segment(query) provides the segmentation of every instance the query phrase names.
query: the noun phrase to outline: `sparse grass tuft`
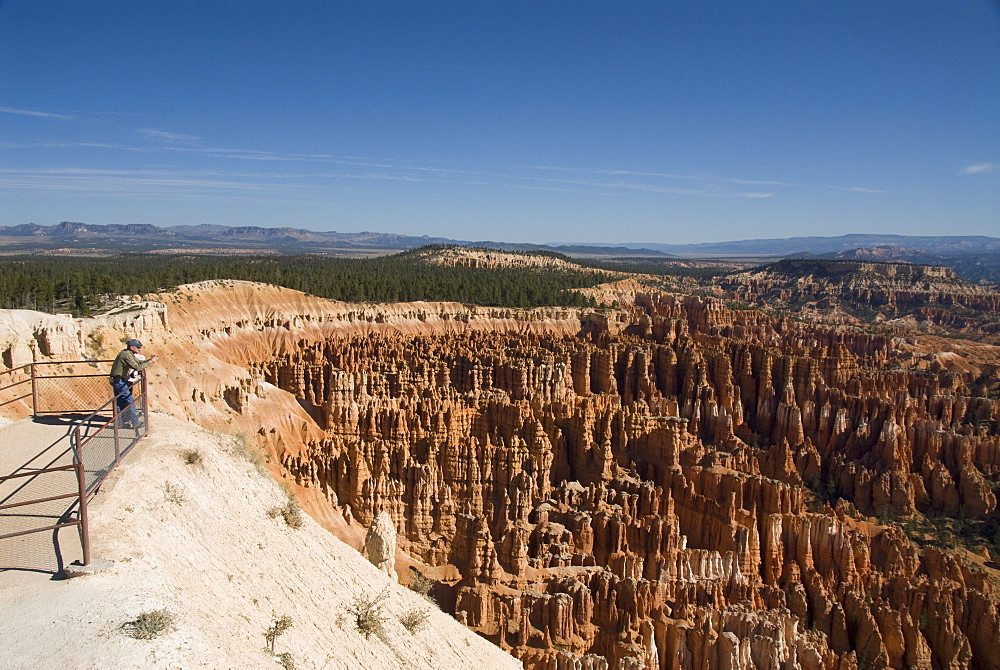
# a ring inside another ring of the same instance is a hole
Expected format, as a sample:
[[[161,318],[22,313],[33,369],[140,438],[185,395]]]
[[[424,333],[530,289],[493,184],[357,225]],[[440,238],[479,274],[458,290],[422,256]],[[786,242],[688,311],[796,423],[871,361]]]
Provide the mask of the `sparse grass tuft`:
[[[133,638],[147,640],[156,638],[174,627],[175,618],[166,608],[142,613],[133,621],[127,623],[123,626]]]
[[[382,603],[388,596],[388,592],[384,590],[375,596],[360,595],[355,598],[348,610],[355,618],[355,623],[358,631],[368,638],[373,634],[381,634],[384,630],[384,625],[387,618],[383,612]]]
[[[183,455],[184,462],[189,465],[203,465],[203,457],[202,452],[198,449],[189,449],[184,452]]]
[[[417,607],[413,607],[399,618],[400,623],[411,633],[415,633],[425,626],[427,626],[429,615],[428,610]]]
[[[269,509],[267,513],[270,518],[276,518],[279,516],[283,517],[286,524],[293,529],[300,529],[304,523],[301,509],[293,499],[290,497],[284,507],[276,506]]]
[[[243,458],[252,464],[261,475],[269,476],[264,457],[252,444],[250,439],[245,433],[239,432],[231,436],[234,438],[233,453]]]
[[[301,528],[304,522],[301,510],[297,503],[293,500],[290,499],[282,511],[282,515],[287,525],[292,528],[295,529]]]
[[[163,487],[165,501],[175,504],[183,504],[187,499],[184,489],[181,485],[171,482],[166,482]]]

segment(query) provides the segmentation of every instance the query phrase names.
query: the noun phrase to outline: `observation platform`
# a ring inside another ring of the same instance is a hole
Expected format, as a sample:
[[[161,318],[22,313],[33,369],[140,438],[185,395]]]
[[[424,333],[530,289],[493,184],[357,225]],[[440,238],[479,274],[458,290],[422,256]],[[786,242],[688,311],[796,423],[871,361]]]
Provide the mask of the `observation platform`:
[[[78,490],[77,476],[72,469],[73,461],[70,437],[75,422],[87,415],[63,415],[26,418],[0,427],[0,506],[72,493]],[[62,570],[62,561],[68,563],[82,558],[78,527],[65,527],[46,532],[32,533],[0,541],[0,571],[15,569],[56,574]],[[57,524],[79,500],[75,498],[65,498],[0,510],[0,534],[14,533]],[[68,465],[66,470],[4,480],[6,476],[41,471]]]
[[[107,376],[97,365],[111,361],[82,360],[35,363],[0,372],[0,404],[29,405],[33,417],[0,426],[0,588],[12,573],[61,576],[69,564],[78,561],[86,566],[90,561],[87,503],[118,463],[148,432],[147,382],[144,375],[133,389],[134,401],[119,411],[107,381]]]

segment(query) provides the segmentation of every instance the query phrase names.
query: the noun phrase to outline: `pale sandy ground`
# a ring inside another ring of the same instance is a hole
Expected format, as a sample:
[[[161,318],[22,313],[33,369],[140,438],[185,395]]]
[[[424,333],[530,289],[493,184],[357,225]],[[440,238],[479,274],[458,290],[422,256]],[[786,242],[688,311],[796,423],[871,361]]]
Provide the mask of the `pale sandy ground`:
[[[297,668],[362,669],[419,668],[520,668],[521,664],[377,570],[360,555],[307,517],[301,529],[288,528],[281,517],[269,518],[267,510],[285,504],[285,492],[243,457],[237,441],[160,414],[153,414],[154,433],[130,454],[91,508],[93,557],[114,561],[106,572],[57,582],[37,574],[13,572],[0,573],[0,612],[4,613],[0,668],[14,670],[144,668],[281,668],[265,650],[264,632],[276,615],[291,615],[295,625],[277,640],[276,651],[292,653]],[[387,588],[385,633],[364,638],[347,612],[357,594],[376,594]],[[177,619],[176,629],[152,641],[132,639],[121,628],[140,613],[166,607]],[[414,607],[430,611],[429,624],[413,635],[397,619]],[[202,451],[203,465],[186,465],[183,454],[192,447]],[[169,482],[178,487],[173,495],[164,490]]]

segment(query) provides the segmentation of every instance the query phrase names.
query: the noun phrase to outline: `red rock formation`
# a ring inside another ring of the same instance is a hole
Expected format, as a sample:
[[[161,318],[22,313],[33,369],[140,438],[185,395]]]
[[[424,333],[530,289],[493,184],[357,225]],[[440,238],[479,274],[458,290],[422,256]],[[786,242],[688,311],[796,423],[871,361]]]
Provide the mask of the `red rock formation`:
[[[721,283],[722,293],[729,298],[752,304],[796,312],[809,318],[833,322],[845,322],[851,319],[843,311],[868,319],[882,320],[891,319],[902,328],[984,336],[995,342],[1000,330],[1000,293],[989,287],[973,285],[959,279],[949,267],[903,263],[848,260],[786,259],[771,265],[726,277]]]
[[[379,508],[392,515],[402,548],[429,564],[454,564],[463,576],[453,591],[459,619],[524,659],[529,667],[725,668],[736,667],[843,668],[891,667],[1000,668],[995,641],[1000,632],[1000,607],[990,568],[971,569],[962,554],[915,543],[895,525],[874,525],[856,514],[896,516],[942,513],[986,520],[997,518],[995,489],[1000,473],[1000,402],[973,395],[968,377],[887,367],[896,356],[892,339],[728,310],[715,300],[640,296],[643,311],[615,335],[610,328],[585,330],[577,337],[498,332],[406,338],[386,336],[331,340],[260,363],[255,371],[320,410],[327,437],[282,455],[282,464],[300,485],[327,491],[365,524]],[[852,505],[808,507],[819,493]]]

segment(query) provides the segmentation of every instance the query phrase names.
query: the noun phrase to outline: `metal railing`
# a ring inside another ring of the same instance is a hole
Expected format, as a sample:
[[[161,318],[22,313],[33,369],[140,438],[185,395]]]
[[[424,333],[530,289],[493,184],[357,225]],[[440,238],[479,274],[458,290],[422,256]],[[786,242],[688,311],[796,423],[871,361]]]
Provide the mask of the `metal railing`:
[[[34,388],[33,374],[34,370],[32,363],[12,368],[8,370],[0,371],[0,385],[0,392],[11,390],[19,387],[23,387],[17,391],[11,391],[14,393],[24,392],[24,395],[16,396],[0,403],[1,406],[28,399],[32,399],[32,408],[34,411]],[[28,370],[28,377],[19,381],[15,381],[15,376],[19,373],[24,374],[24,370]],[[25,384],[30,384],[30,386],[23,388]],[[5,380],[4,377],[10,375]]]
[[[0,402],[0,407],[20,401],[30,404],[33,415],[87,412],[100,405],[107,399],[107,373],[91,371],[101,364],[113,363],[109,358],[66,361],[46,361],[29,363],[0,372],[0,393],[10,390],[15,396]],[[24,375],[23,379],[17,380],[18,375]]]
[[[0,511],[76,499],[55,523],[39,526],[26,522],[31,527],[0,534],[0,540],[78,525],[83,553],[83,565],[90,564],[90,549],[88,515],[88,502],[112,470],[140,439],[149,434],[147,378],[144,374],[136,386],[142,390],[129,405],[119,408],[119,395],[106,400],[88,415],[72,424],[69,434],[72,463],[0,476],[0,485],[17,480],[12,491],[6,491],[0,498]],[[101,393],[100,400],[107,398],[107,374],[72,374],[72,367],[81,364],[93,365],[111,361],[70,361],[47,363],[33,363],[3,372],[12,374],[30,367],[30,377],[1,387],[0,391],[31,383],[31,403],[34,415],[90,411],[74,407],[93,394]],[[66,491],[69,483],[64,474],[55,489],[67,492],[26,499],[33,489],[49,489],[55,473],[70,473],[74,475],[73,491]],[[61,375],[39,375],[37,366],[61,365]],[[5,404],[30,397],[26,394],[9,400]],[[24,515],[28,518],[46,518],[42,515]],[[104,379],[103,384],[96,385],[94,379]],[[72,409],[65,409],[67,404],[74,405]],[[71,518],[75,509],[76,519]]]

